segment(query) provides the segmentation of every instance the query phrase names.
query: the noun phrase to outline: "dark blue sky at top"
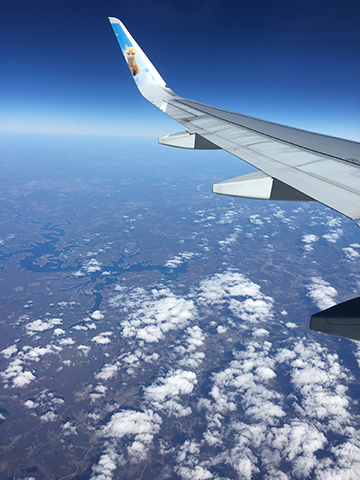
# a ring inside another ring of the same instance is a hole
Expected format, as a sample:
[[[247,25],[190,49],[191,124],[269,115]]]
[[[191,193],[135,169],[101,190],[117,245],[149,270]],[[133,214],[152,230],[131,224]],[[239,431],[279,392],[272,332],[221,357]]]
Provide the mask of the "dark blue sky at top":
[[[68,1],[13,0],[1,3],[0,20],[1,74],[0,105],[0,131],[16,131],[160,136],[182,130],[180,126],[152,106],[140,96],[129,73],[107,18],[112,15],[121,19],[171,88],[182,96],[254,116],[307,129],[360,140],[360,4],[358,0],[327,1],[263,0],[234,1],[218,0],[187,1],[159,0],[155,2],[110,0]]]

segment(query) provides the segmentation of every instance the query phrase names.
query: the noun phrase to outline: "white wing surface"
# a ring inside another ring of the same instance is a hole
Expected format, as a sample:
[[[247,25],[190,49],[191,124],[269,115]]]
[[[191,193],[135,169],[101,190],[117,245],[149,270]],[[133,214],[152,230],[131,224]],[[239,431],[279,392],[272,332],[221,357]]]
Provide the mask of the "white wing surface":
[[[359,222],[360,218],[360,143],[310,132],[261,120],[211,106],[181,97],[173,92],[167,85],[125,27],[117,18],[109,18],[111,24],[138,88],[144,97],[178,122],[185,126],[186,131],[158,139],[161,144],[185,148],[204,149],[221,148],[256,167],[263,173],[247,175],[213,185],[213,192],[227,195],[252,198],[280,200],[316,200]],[[134,64],[138,67],[135,71]]]
[[[165,113],[185,127],[185,131],[160,138],[158,143],[176,147],[194,149],[223,149],[257,168],[259,172],[238,177],[213,185],[213,192],[225,195],[250,198],[278,200],[316,200],[360,223],[360,143],[310,132],[258,119],[211,106],[181,97],[170,89],[120,20],[113,18],[109,19],[131,73],[142,95]],[[349,322],[347,312],[337,309],[333,318],[328,311],[325,317],[315,318],[311,325],[315,329],[360,340],[360,317],[358,313],[349,321],[355,331],[343,328],[344,323]],[[339,329],[333,327],[334,322],[340,325]]]

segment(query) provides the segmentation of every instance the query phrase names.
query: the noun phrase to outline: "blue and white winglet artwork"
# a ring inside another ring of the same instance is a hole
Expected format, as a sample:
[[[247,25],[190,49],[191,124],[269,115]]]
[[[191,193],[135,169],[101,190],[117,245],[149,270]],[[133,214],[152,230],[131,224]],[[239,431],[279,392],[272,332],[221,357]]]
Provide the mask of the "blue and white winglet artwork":
[[[169,89],[160,75],[142,50],[121,21],[116,18],[108,17],[128,66],[136,84],[144,97],[152,103],[161,108],[163,101],[177,95]]]

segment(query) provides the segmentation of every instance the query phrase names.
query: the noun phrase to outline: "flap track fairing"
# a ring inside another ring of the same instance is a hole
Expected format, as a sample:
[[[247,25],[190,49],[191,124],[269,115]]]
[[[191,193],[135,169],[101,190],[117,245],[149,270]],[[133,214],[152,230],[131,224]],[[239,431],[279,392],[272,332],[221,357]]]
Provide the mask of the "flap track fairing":
[[[212,189],[213,193],[237,197],[256,199],[267,200],[305,201],[313,201],[312,198],[284,183],[260,171],[230,179],[213,185]]]
[[[181,132],[169,135],[159,138],[159,144],[180,148],[191,149],[203,150],[207,150],[220,149],[219,147],[205,138],[200,135],[196,133],[191,134],[191,133],[187,131]]]

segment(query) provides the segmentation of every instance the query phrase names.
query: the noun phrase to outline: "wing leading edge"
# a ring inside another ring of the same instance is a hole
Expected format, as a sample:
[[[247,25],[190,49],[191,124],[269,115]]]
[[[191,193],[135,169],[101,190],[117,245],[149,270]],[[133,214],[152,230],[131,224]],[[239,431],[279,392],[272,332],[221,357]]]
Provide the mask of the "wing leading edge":
[[[315,200],[328,206],[360,224],[360,143],[307,131],[262,120],[211,106],[181,97],[170,89],[137,43],[119,19],[108,17],[130,71],[139,90],[145,98],[186,128],[185,131],[159,138],[160,144],[182,148],[197,149],[223,149],[257,168],[260,172],[235,178],[213,185],[213,193],[248,198],[279,200]],[[360,322],[359,331],[356,335],[356,339],[360,338]]]

